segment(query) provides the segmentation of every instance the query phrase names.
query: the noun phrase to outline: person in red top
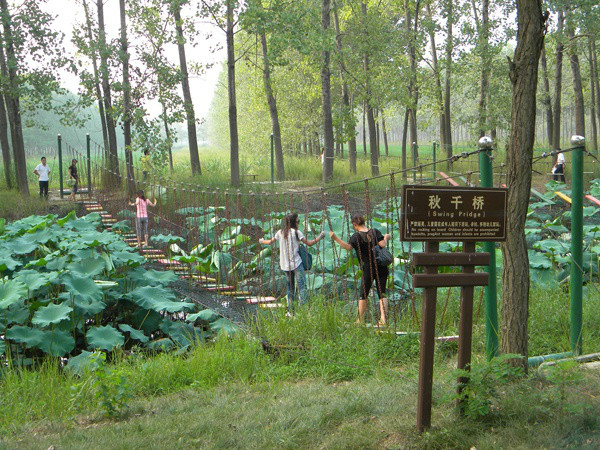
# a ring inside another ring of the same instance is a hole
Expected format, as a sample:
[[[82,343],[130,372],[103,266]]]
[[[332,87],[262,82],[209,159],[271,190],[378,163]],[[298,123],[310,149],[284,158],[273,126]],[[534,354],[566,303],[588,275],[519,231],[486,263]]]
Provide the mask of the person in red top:
[[[137,235],[138,245],[141,250],[142,246],[142,237],[146,237],[143,243],[144,247],[148,245],[149,232],[148,231],[148,220],[147,205],[156,206],[156,199],[152,202],[146,198],[143,191],[139,189],[135,202],[128,204],[131,206],[136,206],[136,221]]]

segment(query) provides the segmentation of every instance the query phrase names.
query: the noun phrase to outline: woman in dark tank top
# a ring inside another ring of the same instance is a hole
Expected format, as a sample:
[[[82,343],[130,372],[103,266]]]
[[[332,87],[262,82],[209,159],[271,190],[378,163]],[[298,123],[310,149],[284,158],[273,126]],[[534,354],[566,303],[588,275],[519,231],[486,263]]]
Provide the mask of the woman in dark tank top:
[[[362,272],[361,285],[359,290],[360,296],[358,303],[358,322],[362,323],[367,309],[367,299],[373,283],[375,280],[379,301],[381,318],[379,323],[384,326],[387,322],[388,308],[388,301],[386,297],[386,284],[389,273],[388,266],[380,266],[376,264],[373,252],[373,246],[378,245],[382,248],[386,246],[390,238],[389,234],[383,235],[378,229],[370,229],[366,227],[364,217],[360,215],[356,215],[352,217],[352,224],[355,232],[347,243],[340,238],[331,230],[330,237],[343,248],[349,251],[354,249],[360,262]]]

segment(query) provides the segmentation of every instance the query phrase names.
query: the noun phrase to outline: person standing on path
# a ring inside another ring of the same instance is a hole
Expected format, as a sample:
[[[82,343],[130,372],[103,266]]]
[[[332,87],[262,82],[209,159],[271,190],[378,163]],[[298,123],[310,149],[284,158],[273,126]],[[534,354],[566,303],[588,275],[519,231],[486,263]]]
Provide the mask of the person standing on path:
[[[564,168],[565,170],[566,161],[563,153],[559,152],[557,155],[557,159],[555,164],[552,169],[553,177],[554,181],[559,181],[565,184]]]
[[[72,163],[68,169],[69,179],[69,183],[71,186],[71,192],[70,197],[71,201],[75,201],[75,196],[77,192],[80,181],[78,174],[76,164],[77,166],[77,159],[72,159]]]
[[[299,243],[302,242],[308,246],[312,246],[322,240],[325,235],[323,231],[316,239],[309,241],[298,229],[299,221],[298,214],[293,213],[286,216],[283,221],[283,228],[277,232],[273,238],[267,239],[259,238],[259,243],[266,245],[272,245],[275,241],[279,241],[280,255],[280,267],[287,277],[287,289],[288,315],[293,314],[293,303],[295,299],[295,283],[297,278],[300,299],[299,305],[305,304],[308,298],[306,284],[305,269],[299,251]]]
[[[146,198],[143,191],[139,189],[135,202],[129,203],[130,206],[136,206],[136,226],[138,245],[141,251],[143,245],[147,247],[149,238],[147,205],[156,206],[156,199],[152,202]],[[145,238],[142,245],[142,238]]]
[[[387,266],[381,266],[376,263],[373,247],[378,244],[381,248],[386,247],[387,243],[390,239],[390,234],[383,235],[380,231],[374,228],[370,229],[366,227],[364,217],[360,215],[354,215],[351,220],[355,232],[351,237],[349,242],[345,242],[332,231],[330,231],[330,237],[343,248],[349,251],[355,249],[362,271],[361,285],[359,290],[358,311],[358,322],[363,324],[365,315],[367,308],[367,301],[370,290],[375,280],[380,306],[380,311],[381,317],[379,323],[381,325],[386,325],[388,313],[388,301],[386,297],[386,286],[389,270]]]
[[[144,154],[140,158],[140,166],[142,171],[143,177],[142,182],[146,184],[151,168],[149,150],[144,150]]]
[[[38,178],[39,184],[39,192],[40,198],[48,199],[48,193],[49,179],[50,169],[46,162],[46,158],[44,155],[41,159],[41,163],[37,165],[33,172]]]

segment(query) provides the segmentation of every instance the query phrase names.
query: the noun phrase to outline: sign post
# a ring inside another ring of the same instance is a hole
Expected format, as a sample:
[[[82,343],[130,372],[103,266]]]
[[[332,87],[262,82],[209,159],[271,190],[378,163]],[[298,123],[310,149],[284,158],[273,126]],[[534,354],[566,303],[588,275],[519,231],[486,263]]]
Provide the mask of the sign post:
[[[412,266],[423,266],[424,272],[413,275],[413,288],[424,288],[422,307],[421,345],[417,409],[417,428],[420,433],[431,426],[431,410],[435,331],[435,307],[438,287],[461,287],[458,360],[458,369],[469,370],[471,358],[473,301],[474,287],[488,285],[489,273],[476,273],[474,267],[489,265],[490,253],[475,253],[475,242],[480,241],[492,242],[506,240],[506,189],[480,188],[432,187],[403,185],[401,235],[403,241],[425,241],[425,252],[413,254]],[[463,251],[458,253],[439,253],[439,241],[463,241]],[[462,272],[437,274],[439,266],[462,266]],[[469,379],[458,377],[458,392],[463,389]]]

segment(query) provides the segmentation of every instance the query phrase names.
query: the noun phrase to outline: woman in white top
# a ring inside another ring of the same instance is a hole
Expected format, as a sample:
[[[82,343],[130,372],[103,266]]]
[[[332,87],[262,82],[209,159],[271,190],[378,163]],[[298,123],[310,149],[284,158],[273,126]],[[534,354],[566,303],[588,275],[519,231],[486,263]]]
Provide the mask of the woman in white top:
[[[259,239],[260,243],[266,245],[272,245],[275,241],[279,241],[280,253],[280,267],[284,272],[288,279],[288,313],[291,314],[293,310],[293,303],[295,295],[295,281],[298,280],[298,287],[300,295],[300,300],[299,304],[304,304],[307,299],[306,281],[305,272],[299,252],[299,241],[309,246],[313,246],[323,238],[325,234],[323,231],[316,239],[310,241],[298,230],[299,220],[297,214],[293,213],[286,216],[283,221],[283,228],[277,232],[273,238],[267,239]]]
[[[564,169],[566,162],[565,158],[562,152],[557,153],[557,159],[555,164],[552,170],[553,175],[553,179],[560,182],[565,183]]]

